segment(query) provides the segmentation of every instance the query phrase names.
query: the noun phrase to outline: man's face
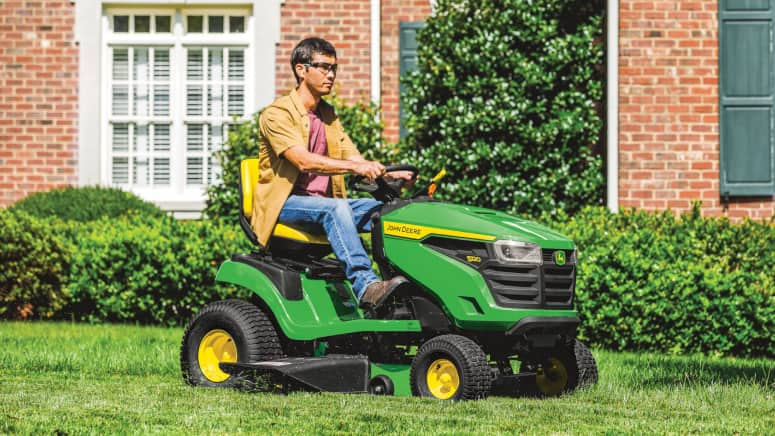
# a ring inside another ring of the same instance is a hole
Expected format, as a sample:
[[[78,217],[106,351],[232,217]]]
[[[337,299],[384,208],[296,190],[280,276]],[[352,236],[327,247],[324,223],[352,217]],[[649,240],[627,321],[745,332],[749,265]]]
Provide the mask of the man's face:
[[[306,87],[314,94],[321,96],[327,95],[331,92],[336,76],[336,58],[331,56],[315,53],[313,55],[309,65],[299,64],[295,66],[296,73],[301,80],[301,85]]]

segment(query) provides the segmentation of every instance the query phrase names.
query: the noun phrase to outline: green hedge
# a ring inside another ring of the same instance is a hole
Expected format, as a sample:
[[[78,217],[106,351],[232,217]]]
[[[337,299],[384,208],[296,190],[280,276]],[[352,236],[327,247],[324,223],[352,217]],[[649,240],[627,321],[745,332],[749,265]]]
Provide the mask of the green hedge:
[[[66,238],[62,238],[62,228],[52,220],[36,218],[23,212],[0,209],[0,277],[0,317],[8,319],[49,318],[55,315],[64,305],[63,289],[68,280],[71,249]]]
[[[69,293],[69,305],[63,310],[65,317],[88,321],[128,321],[159,324],[178,324],[189,319],[194,312],[210,302],[234,296],[235,289],[214,283],[214,278],[219,265],[237,251],[249,251],[249,242],[237,226],[223,226],[213,221],[181,222],[171,218],[154,218],[132,215],[116,219],[95,221],[83,234],[73,254]],[[248,296],[247,290],[240,290],[242,296]]]
[[[116,217],[131,213],[137,213],[157,217],[164,216],[165,212],[152,203],[145,201],[133,194],[116,188],[91,186],[87,187],[66,187],[32,194],[14,204],[11,209],[24,212],[37,217],[54,217],[66,220],[85,222],[96,220],[105,217]]]
[[[775,262],[775,225],[771,222],[746,221],[736,226],[725,219],[700,217],[698,209],[677,219],[671,212],[656,214],[629,211],[613,214],[601,208],[586,208],[573,217],[558,217],[548,224],[573,238],[580,250],[577,286],[577,305],[582,321],[579,336],[597,346],[618,350],[646,350],[677,353],[703,352],[707,354],[775,357],[775,278],[772,273]],[[166,217],[156,218],[137,214],[85,223],[36,218],[20,212],[0,210],[0,319],[45,318],[179,325],[205,304],[218,299],[249,295],[248,291],[216,285],[213,280],[219,264],[234,253],[249,251],[250,245],[237,227],[212,221],[182,222]]]
[[[572,218],[555,221],[553,226],[574,240],[580,251],[577,287],[577,304],[582,320],[580,331],[582,337],[595,345],[615,350],[648,350],[679,353],[694,352],[746,356],[775,356],[775,235],[773,223],[746,221],[737,226],[722,218],[701,218],[697,204],[694,211],[677,218],[670,211],[659,214],[629,211],[613,214],[601,208],[587,208]]]

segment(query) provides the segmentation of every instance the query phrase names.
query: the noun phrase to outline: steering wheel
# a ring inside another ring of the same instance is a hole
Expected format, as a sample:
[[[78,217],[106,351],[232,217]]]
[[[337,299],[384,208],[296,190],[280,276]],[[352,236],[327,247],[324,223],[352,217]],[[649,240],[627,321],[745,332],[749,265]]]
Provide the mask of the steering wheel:
[[[406,181],[403,179],[397,179],[389,182],[385,180],[384,176],[376,178],[374,183],[368,183],[365,176],[355,175],[350,178],[348,186],[351,190],[370,193],[377,200],[387,203],[395,199],[400,198],[401,190]],[[398,165],[385,166],[386,173],[397,171],[411,171],[415,179],[419,171],[417,167],[413,165],[404,164]]]

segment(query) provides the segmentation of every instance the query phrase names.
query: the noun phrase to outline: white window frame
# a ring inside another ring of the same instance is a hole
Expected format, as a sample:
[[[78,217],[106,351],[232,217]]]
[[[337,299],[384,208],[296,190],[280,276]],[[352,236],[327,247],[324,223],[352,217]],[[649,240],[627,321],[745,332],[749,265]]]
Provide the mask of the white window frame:
[[[153,46],[170,47],[170,111],[171,125],[170,188],[130,187],[130,191],[169,210],[202,210],[206,196],[206,184],[194,187],[186,187],[186,128],[184,120],[191,118],[186,115],[186,48],[212,47],[219,48],[244,48],[244,115],[239,121],[248,120],[255,109],[255,63],[254,54],[255,30],[253,8],[249,6],[226,6],[215,8],[192,6],[171,7],[135,6],[129,7],[104,7],[102,13],[101,76],[100,147],[101,153],[100,180],[103,185],[111,185],[112,152],[110,132],[110,123],[113,118],[111,105],[112,65],[111,47]],[[113,15],[147,15],[172,15],[172,33],[131,33],[115,33],[111,31]],[[203,15],[206,23],[208,14],[225,16],[224,31],[228,26],[228,16],[240,15],[245,17],[244,33],[185,33],[187,15]],[[211,122],[214,117],[201,117],[205,124]],[[223,117],[223,124],[229,124],[232,117]]]

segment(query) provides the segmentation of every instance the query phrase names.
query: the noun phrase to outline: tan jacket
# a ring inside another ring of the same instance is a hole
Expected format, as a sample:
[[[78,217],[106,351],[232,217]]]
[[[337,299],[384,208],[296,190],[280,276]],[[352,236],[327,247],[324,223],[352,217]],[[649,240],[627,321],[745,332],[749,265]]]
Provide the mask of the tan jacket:
[[[262,247],[266,247],[285,201],[291,193],[299,171],[291,162],[281,156],[286,149],[298,145],[309,149],[309,117],[295,88],[287,95],[280,97],[263,110],[259,118],[260,133],[259,144],[259,179],[253,199],[254,203],[251,224]],[[321,99],[318,109],[325,127],[329,157],[343,160],[360,154],[344,130],[332,106]],[[331,193],[334,198],[347,198],[343,175],[331,176]]]

